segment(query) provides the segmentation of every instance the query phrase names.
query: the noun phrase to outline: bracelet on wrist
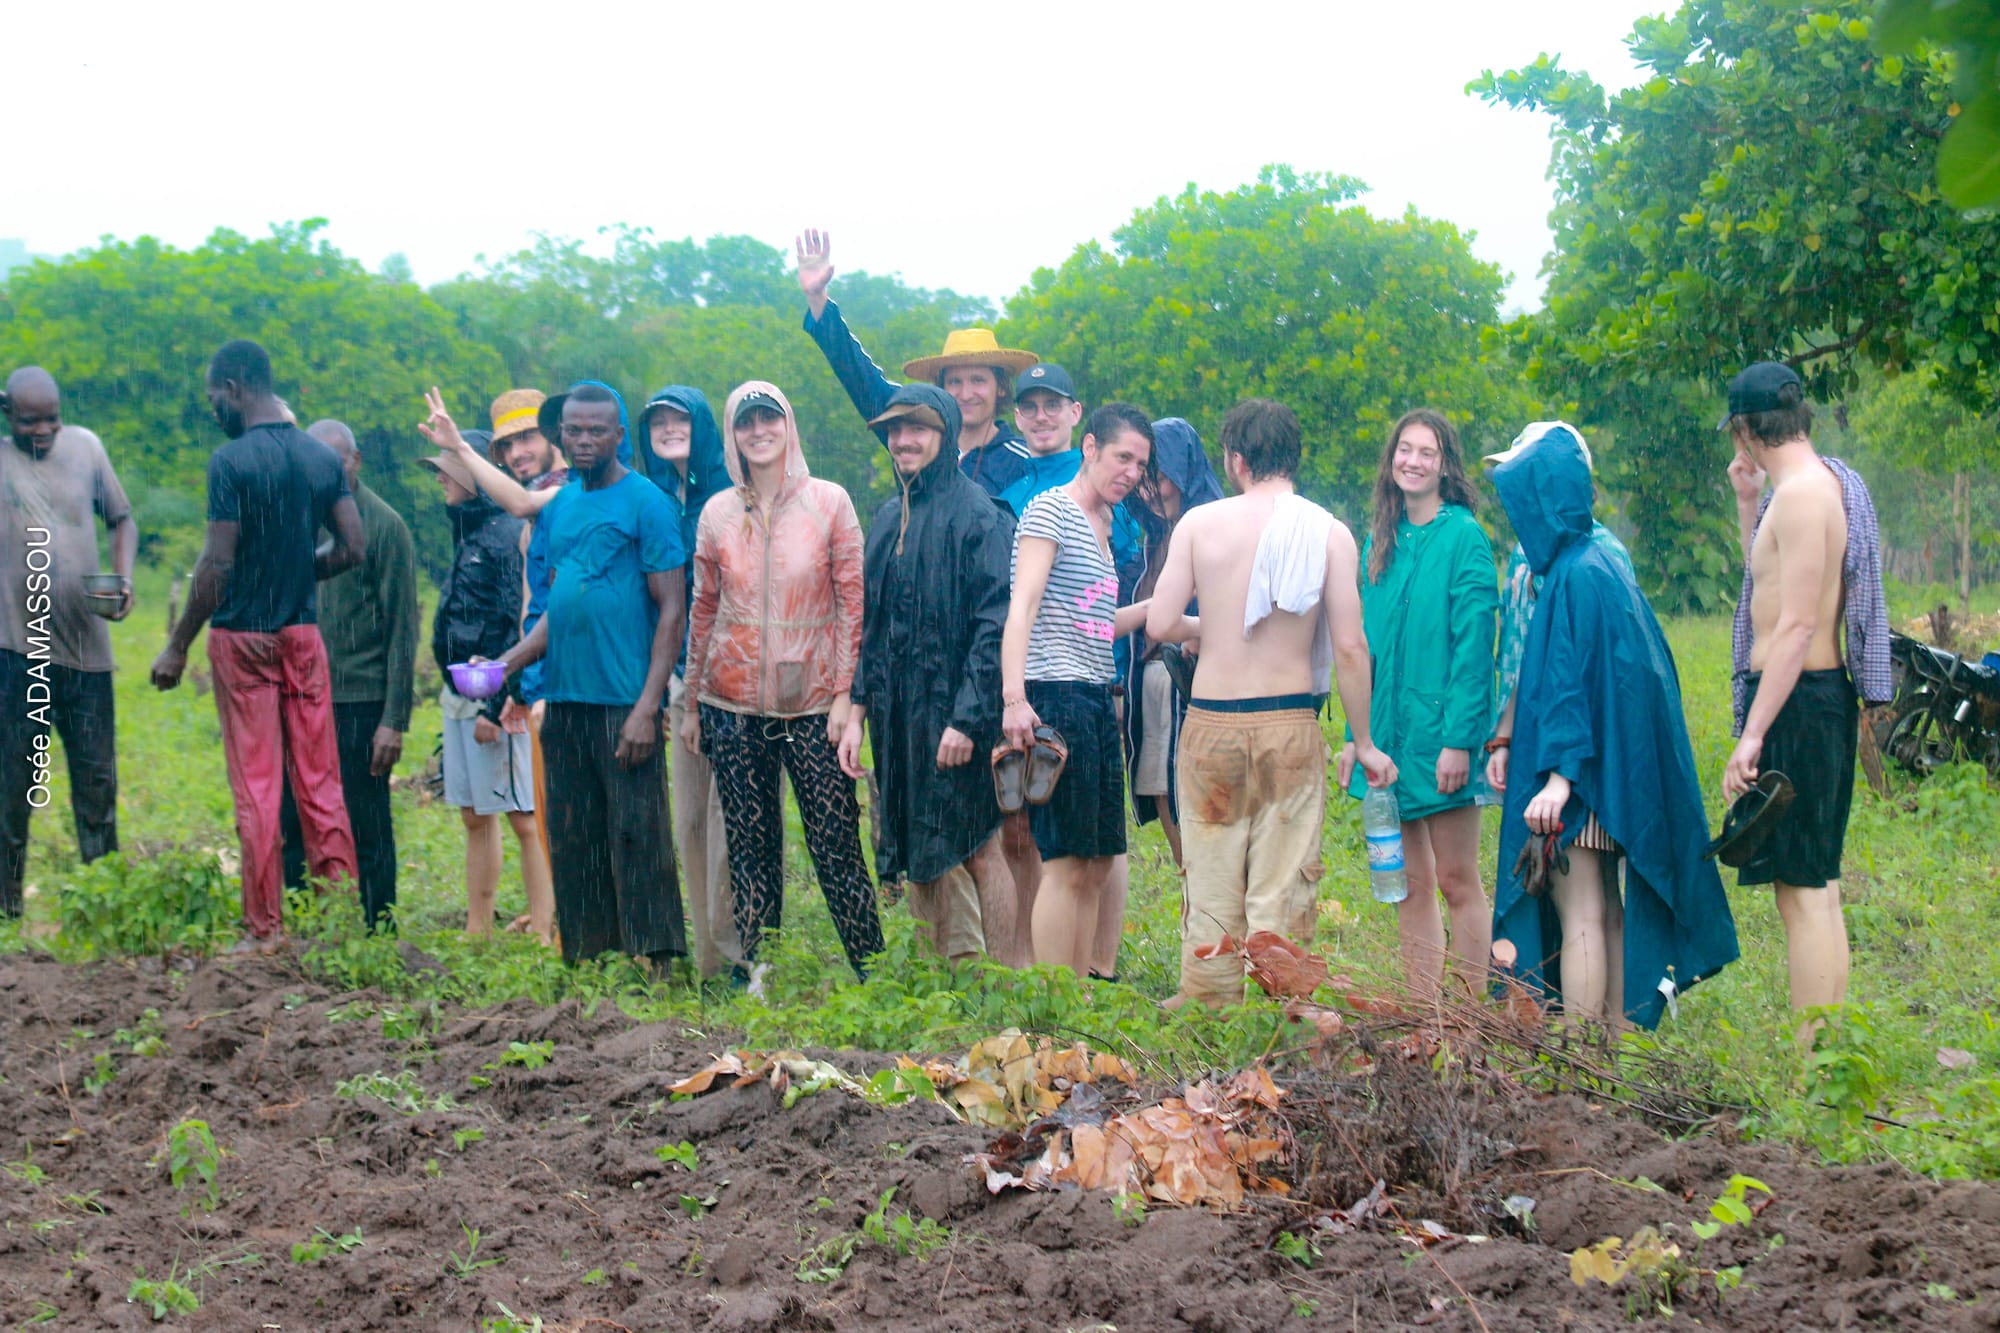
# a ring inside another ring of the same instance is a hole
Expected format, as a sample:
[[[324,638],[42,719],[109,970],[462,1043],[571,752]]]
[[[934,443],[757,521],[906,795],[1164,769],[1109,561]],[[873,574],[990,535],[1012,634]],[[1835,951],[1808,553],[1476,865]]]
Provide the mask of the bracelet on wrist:
[[[1484,752],[1490,755],[1500,750],[1507,749],[1511,747],[1511,736],[1497,736],[1484,743]]]
[[[1019,705],[1026,705],[1028,701],[1024,695],[1008,697],[1003,695],[1003,707],[1011,707]]]

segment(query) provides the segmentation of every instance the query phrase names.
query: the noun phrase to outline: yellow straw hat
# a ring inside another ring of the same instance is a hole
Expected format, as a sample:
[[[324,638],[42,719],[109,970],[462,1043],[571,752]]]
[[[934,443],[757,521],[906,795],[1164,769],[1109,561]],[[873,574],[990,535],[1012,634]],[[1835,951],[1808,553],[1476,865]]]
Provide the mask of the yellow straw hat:
[[[493,401],[490,411],[493,437],[489,452],[497,459],[504,453],[505,442],[511,437],[530,430],[539,430],[537,412],[547,397],[541,390],[516,388],[504,392]]]
[[[1036,354],[1022,350],[1001,348],[991,330],[982,327],[950,331],[940,355],[913,360],[904,364],[904,373],[911,380],[931,382],[943,371],[951,366],[980,365],[994,367],[1015,375],[1036,364],[1040,359]]]

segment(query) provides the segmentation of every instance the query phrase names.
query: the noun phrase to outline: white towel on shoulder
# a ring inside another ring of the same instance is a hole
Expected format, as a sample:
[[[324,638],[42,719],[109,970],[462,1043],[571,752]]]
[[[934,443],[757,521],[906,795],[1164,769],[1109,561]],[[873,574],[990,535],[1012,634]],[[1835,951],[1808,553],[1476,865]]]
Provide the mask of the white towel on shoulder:
[[[1325,578],[1327,541],[1335,520],[1328,511],[1296,494],[1280,495],[1261,534],[1253,562],[1245,604],[1244,632],[1246,640],[1254,627],[1276,609],[1303,616],[1320,606]],[[1330,628],[1322,607],[1314,633],[1311,662],[1316,692],[1324,694],[1331,690],[1333,652]]]

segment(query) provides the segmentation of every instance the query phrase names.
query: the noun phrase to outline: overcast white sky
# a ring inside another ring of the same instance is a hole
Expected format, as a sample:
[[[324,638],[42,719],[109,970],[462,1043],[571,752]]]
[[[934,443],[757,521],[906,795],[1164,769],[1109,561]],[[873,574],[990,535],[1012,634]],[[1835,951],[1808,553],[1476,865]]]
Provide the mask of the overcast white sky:
[[[663,238],[745,232],[779,245],[808,223],[833,230],[836,263],[1004,300],[1033,273],[1188,183],[1222,190],[1247,182],[1268,161],[1360,177],[1372,211],[1393,216],[1408,204],[1476,232],[1475,251],[1513,274],[1512,303],[1539,305],[1538,267],[1548,246],[1547,118],[1487,107],[1461,90],[1483,68],[1513,68],[1548,50],[1614,88],[1636,77],[1622,40],[1637,17],[1666,7],[1627,0],[1434,0],[1022,5],[710,3],[263,4],[246,10],[178,3],[23,3],[6,20],[9,164],[0,231],[40,253],[66,253],[108,234],[194,245],[219,224],[260,236],[272,221],[327,216],[333,242],[372,267],[401,251],[428,285],[524,245],[534,230],[591,239],[604,223],[650,225]]]

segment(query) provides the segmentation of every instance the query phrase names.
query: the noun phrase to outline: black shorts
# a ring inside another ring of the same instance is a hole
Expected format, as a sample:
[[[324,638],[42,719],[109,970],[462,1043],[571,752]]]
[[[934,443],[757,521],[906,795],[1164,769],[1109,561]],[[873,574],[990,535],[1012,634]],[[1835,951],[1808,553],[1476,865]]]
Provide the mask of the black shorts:
[[[1025,683],[1028,700],[1041,720],[1060,734],[1069,749],[1066,767],[1048,803],[1028,808],[1032,833],[1041,858],[1117,856],[1126,852],[1123,743],[1109,685],[1069,681],[1030,681]]]
[[[1845,834],[1855,783],[1859,721],[1857,696],[1845,669],[1805,671],[1766,734],[1758,772],[1782,771],[1791,781],[1797,795],[1762,848],[1738,871],[1739,884],[1779,883],[1798,888],[1820,888],[1840,878]],[[1754,702],[1761,678],[1754,673],[1747,681],[1746,710]]]

